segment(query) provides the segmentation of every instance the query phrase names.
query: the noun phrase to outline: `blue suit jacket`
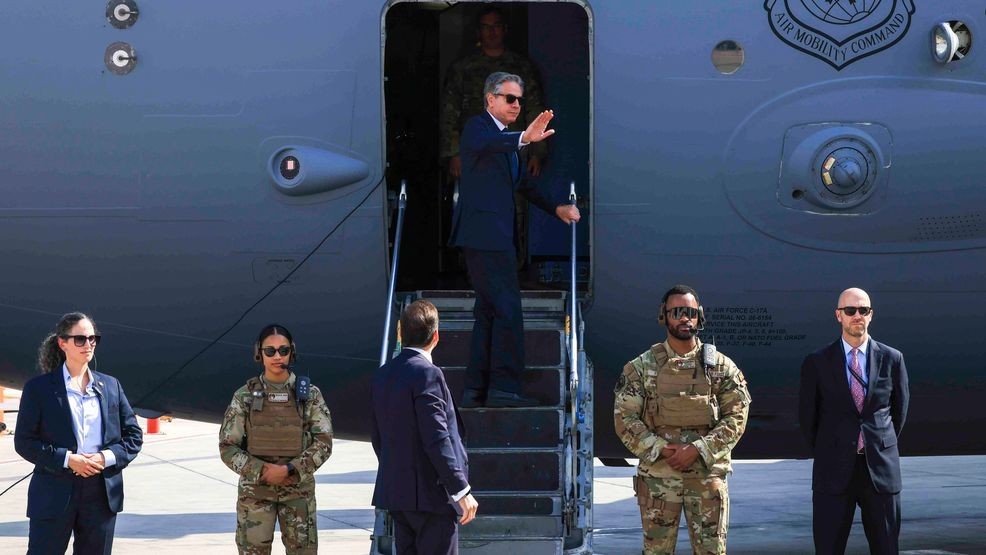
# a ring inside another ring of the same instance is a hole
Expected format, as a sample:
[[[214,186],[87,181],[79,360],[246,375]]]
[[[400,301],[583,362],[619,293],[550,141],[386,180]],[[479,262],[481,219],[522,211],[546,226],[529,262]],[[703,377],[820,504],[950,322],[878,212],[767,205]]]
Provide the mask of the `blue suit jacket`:
[[[842,494],[847,492],[855,465],[858,434],[862,427],[867,464],[874,487],[880,493],[894,494],[901,490],[901,482],[897,441],[905,422],[909,401],[908,378],[902,354],[895,349],[871,339],[868,350],[868,387],[861,414],[857,410],[851,395],[846,370],[846,357],[840,340],[806,357],[801,368],[800,399],[800,428],[814,453],[813,476],[813,490],[821,493]]]
[[[517,151],[521,132],[501,132],[490,114],[484,111],[481,115],[474,116],[467,121],[460,138],[460,153],[462,172],[459,183],[459,197],[453,216],[450,245],[484,250],[501,251],[513,250],[514,219],[515,215],[514,192],[519,192],[535,205],[554,216],[557,204],[541,194],[533,184],[524,176],[526,170],[520,166]]]
[[[53,518],[62,515],[68,506],[73,488],[74,476],[71,470],[63,467],[67,451],[77,452],[78,448],[64,382],[60,368],[55,371],[32,378],[25,386],[21,398],[15,434],[15,450],[23,458],[36,465],[29,487],[27,513],[28,518]],[[100,450],[107,449],[115,454],[116,464],[103,470],[110,511],[117,512],[122,510],[124,497],[121,471],[137,456],[142,444],[142,433],[129,403],[118,381],[114,377],[92,371],[94,387],[99,400],[103,433]]]
[[[450,497],[468,486],[468,460],[460,435],[457,413],[442,371],[416,351],[404,349],[400,354],[375,372],[371,388],[371,440],[378,459],[378,468],[372,504],[378,508],[396,511],[417,511],[441,514],[456,514],[449,502]]]

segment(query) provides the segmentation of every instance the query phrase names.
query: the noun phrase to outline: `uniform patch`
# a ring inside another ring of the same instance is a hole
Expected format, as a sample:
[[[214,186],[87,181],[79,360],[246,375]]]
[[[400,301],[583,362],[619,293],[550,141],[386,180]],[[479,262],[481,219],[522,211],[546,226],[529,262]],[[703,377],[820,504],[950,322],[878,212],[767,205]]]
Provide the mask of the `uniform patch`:
[[[276,403],[284,403],[289,401],[289,394],[286,392],[270,392],[267,396],[269,402]]]
[[[616,383],[615,387],[615,391],[619,392],[625,389],[627,382],[625,375],[621,374]]]
[[[679,370],[686,369],[692,369],[696,368],[696,361],[693,359],[676,359],[674,363],[675,368]]]

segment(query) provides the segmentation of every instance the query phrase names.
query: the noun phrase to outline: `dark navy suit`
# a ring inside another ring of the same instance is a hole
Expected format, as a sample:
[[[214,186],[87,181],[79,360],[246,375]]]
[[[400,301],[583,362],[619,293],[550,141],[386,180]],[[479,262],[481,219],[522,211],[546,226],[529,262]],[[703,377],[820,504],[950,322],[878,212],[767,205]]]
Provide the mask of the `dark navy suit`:
[[[93,387],[99,400],[102,431],[100,450],[111,450],[117,462],[95,476],[87,478],[76,477],[64,464],[67,451],[77,452],[78,447],[62,372],[60,368],[27,381],[22,393],[15,436],[15,451],[35,466],[28,493],[27,516],[31,519],[29,553],[64,553],[71,533],[76,532],[76,553],[109,553],[112,547],[112,539],[116,513],[122,510],[124,497],[122,471],[137,455],[142,445],[142,433],[131,407],[118,381],[109,375],[92,372]]]
[[[909,400],[908,377],[902,353],[870,338],[867,350],[868,385],[861,413],[857,411],[848,383],[846,356],[841,339],[806,357],[801,368],[800,401],[800,427],[814,454],[813,473],[813,523],[816,553],[844,553],[856,505],[861,507],[864,529],[872,553],[896,553],[900,522],[900,503],[901,477],[897,442],[906,418]],[[864,438],[864,455],[857,454],[857,441],[860,427]]]
[[[468,464],[466,452],[462,442],[456,410],[442,371],[416,351],[405,348],[400,354],[375,372],[371,388],[371,441],[378,459],[378,467],[372,505],[390,511],[395,523],[395,532],[398,554],[428,554],[457,553],[456,505],[452,506],[450,497],[468,487]]]
[[[518,157],[519,132],[501,132],[488,111],[468,119],[461,136],[460,147],[462,170],[459,187],[459,198],[453,216],[450,244],[462,248],[471,281],[476,292],[475,315],[470,361],[467,369],[466,388],[484,391],[490,387],[513,393],[521,393],[520,376],[524,362],[523,323],[514,243],[515,191],[547,213],[554,215],[557,205],[541,194],[525,176]]]

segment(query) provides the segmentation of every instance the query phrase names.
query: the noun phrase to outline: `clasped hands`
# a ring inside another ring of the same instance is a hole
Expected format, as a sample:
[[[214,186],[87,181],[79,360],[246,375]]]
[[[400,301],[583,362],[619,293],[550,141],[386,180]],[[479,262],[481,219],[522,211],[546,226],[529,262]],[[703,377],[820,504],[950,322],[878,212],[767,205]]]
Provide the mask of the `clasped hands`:
[[[673,469],[679,471],[683,471],[690,467],[699,457],[699,451],[693,444],[669,444],[661,450],[660,458],[665,459],[668,465]]]
[[[261,472],[261,481],[270,485],[284,485],[288,482],[290,475],[287,466],[268,463],[264,463]]]
[[[104,470],[105,464],[105,459],[102,453],[95,453],[91,454],[69,454],[68,466],[75,475],[88,478],[98,474]]]

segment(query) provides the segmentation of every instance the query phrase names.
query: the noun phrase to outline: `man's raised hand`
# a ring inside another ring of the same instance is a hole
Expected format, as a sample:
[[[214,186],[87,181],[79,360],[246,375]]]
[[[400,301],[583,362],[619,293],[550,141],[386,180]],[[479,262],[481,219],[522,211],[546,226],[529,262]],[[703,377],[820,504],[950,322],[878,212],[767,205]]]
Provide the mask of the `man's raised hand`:
[[[547,110],[540,113],[524,132],[521,140],[525,143],[532,143],[539,142],[554,134],[555,129],[546,129],[554,115],[552,110]]]

